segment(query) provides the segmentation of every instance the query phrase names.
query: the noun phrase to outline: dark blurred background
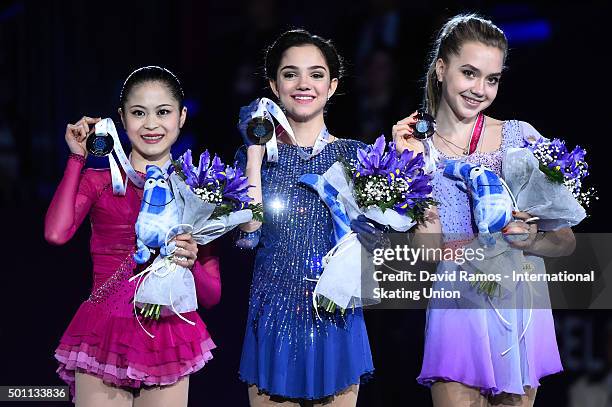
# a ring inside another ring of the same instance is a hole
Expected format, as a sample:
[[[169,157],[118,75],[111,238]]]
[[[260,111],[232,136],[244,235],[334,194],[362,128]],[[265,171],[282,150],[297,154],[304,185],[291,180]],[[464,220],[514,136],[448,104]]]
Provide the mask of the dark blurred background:
[[[579,143],[588,150],[592,185],[598,186],[601,199],[590,210],[591,216],[575,230],[585,232],[610,232],[612,224],[603,204],[609,197],[604,182],[607,166],[609,95],[603,90],[608,81],[609,15],[600,2],[538,2],[432,1],[427,2],[346,0],[330,1],[258,0],[244,1],[61,1],[0,1],[0,154],[3,256],[6,266],[0,271],[3,321],[0,325],[0,385],[60,385],[52,352],[78,305],[88,296],[91,282],[87,224],[64,247],[51,247],[43,241],[44,212],[62,175],[68,152],[63,139],[66,125],[85,115],[117,118],[119,92],[124,79],[136,67],[154,64],[166,66],[182,79],[189,111],[188,122],[174,150],[209,148],[230,162],[240,142],[235,127],[238,109],[256,97],[269,95],[263,76],[262,49],[286,28],[302,27],[333,40],[347,60],[348,73],[329,109],[327,121],[333,135],[371,141],[384,132],[389,137],[391,125],[419,107],[425,59],[433,35],[445,20],[458,12],[475,11],[491,18],[506,31],[512,47],[498,97],[488,113],[497,118],[530,121],[544,136],[565,138],[570,146]],[[191,378],[190,406],[246,406],[246,387],[237,377],[253,258],[233,248],[229,236],[215,243],[222,264],[223,294],[221,304],[202,314],[218,347],[211,362]],[[609,406],[612,331],[608,311],[555,311],[556,326],[565,372],[543,379],[536,406]],[[374,310],[365,312],[377,371],[374,380],[361,387],[359,406],[431,405],[428,389],[415,384],[422,356],[424,311]],[[105,161],[89,160],[90,166],[105,166]]]

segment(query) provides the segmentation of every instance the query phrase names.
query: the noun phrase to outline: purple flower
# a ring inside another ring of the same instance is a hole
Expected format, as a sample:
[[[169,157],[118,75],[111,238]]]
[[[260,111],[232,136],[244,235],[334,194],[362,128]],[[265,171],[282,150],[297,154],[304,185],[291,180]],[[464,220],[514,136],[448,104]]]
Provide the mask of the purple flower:
[[[424,163],[423,154],[421,153],[414,155],[414,152],[408,149],[405,149],[400,156],[398,161],[397,168],[408,177],[412,177],[417,173],[423,171]]]
[[[223,198],[229,200],[233,201],[241,208],[245,207],[247,203],[253,200],[248,194],[248,189],[251,187],[248,182],[248,178],[244,176],[243,171],[235,165],[234,167],[227,166],[225,170],[227,177],[227,181],[223,190]]]
[[[421,152],[415,156],[413,151],[406,148],[398,158],[395,143],[390,142],[388,151],[385,153],[385,143],[384,134],[376,139],[375,143],[366,147],[365,149],[358,149],[357,154],[358,162],[356,166],[357,176],[381,175],[390,176],[391,179],[400,174],[404,174],[405,176],[409,177],[422,168],[424,164]]]
[[[399,155],[396,151],[396,145],[392,141],[388,145],[388,149],[385,153],[386,144],[384,136],[380,136],[375,143],[357,151],[357,162],[354,167],[354,180],[360,187],[359,195],[364,205],[375,204],[382,208],[392,208],[403,215],[414,208],[420,201],[429,206],[432,189],[430,182],[432,178],[424,174],[424,159],[422,153],[415,154],[412,150],[406,149]],[[368,183],[368,178],[381,177],[385,178],[390,191],[393,196],[392,201],[377,201],[377,194],[370,191],[366,193],[362,188]]]
[[[399,202],[393,207],[397,212],[403,215],[414,206],[417,202],[428,198],[432,191],[432,186],[430,185],[431,177],[427,175],[423,174],[418,176],[410,182],[409,191],[403,195],[403,202]]]
[[[200,156],[197,170],[193,165],[192,160],[191,151],[187,150],[180,159],[182,166],[183,173],[185,174],[185,181],[192,189],[199,188],[205,188],[213,185],[217,186],[226,179],[225,165],[218,156],[215,155],[211,163],[209,150],[204,151]]]
[[[226,179],[226,176],[225,165],[218,156],[215,155],[212,162],[209,172],[210,172],[211,179],[212,178],[218,182],[220,182]]]
[[[588,166],[585,160],[586,151],[577,145],[571,152],[568,152],[565,142],[559,139],[554,139],[551,141],[542,137],[537,140],[525,140],[525,146],[533,152],[540,165],[547,167],[552,172],[547,174],[552,181],[559,182],[564,182],[568,187],[572,193],[580,201],[586,200],[588,206],[588,198],[584,195],[594,196],[595,192],[591,188],[588,193],[582,194],[582,180],[589,175]]]
[[[380,167],[381,162],[387,166],[389,165],[390,159],[383,159],[383,156],[385,148],[385,142],[384,135],[377,138],[374,144],[368,146],[364,149],[358,149],[357,154],[358,163],[357,170],[359,176],[378,175],[390,172],[384,170],[388,169],[384,167]]]
[[[204,189],[215,192],[220,192],[223,201],[232,201],[235,209],[245,209],[253,199],[248,196],[248,190],[251,186],[248,183],[248,179],[236,163],[232,166],[226,166],[217,155],[210,159],[210,154],[207,150],[201,153],[197,169],[193,166],[191,150],[187,150],[179,159],[186,183],[192,190],[199,189]]]
[[[185,180],[186,184],[195,189],[198,185],[198,178],[194,170],[192,159],[191,150],[188,149],[181,158],[182,168],[183,172],[185,176]]]
[[[587,163],[584,160],[586,153],[586,151],[579,146],[576,146],[572,152],[567,155],[565,171],[565,176],[573,179],[576,178],[583,178],[589,175]]]
[[[197,173],[198,171],[198,181],[199,185],[206,185],[207,177],[207,170],[209,165],[210,157],[208,150],[206,150],[200,155],[198,168]]]

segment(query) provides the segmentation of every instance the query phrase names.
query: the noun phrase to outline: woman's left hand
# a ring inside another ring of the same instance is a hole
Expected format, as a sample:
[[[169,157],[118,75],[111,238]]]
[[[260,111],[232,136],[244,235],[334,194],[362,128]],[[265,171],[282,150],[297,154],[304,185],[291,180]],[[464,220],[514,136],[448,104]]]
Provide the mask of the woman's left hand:
[[[509,237],[506,240],[510,246],[521,250],[525,250],[531,247],[535,241],[538,230],[537,224],[533,221],[526,222],[532,218],[533,218],[529,213],[517,211],[512,213],[515,219],[507,225],[502,230],[504,237]],[[527,235],[524,239],[520,240],[516,239],[510,239],[513,235]]]
[[[191,235],[192,234],[179,234],[173,239],[176,245],[176,249],[174,253],[173,260],[176,264],[186,268],[191,269],[193,266],[197,257],[198,252],[198,248],[197,244]]]
[[[384,231],[385,227],[378,223],[367,218],[365,215],[361,214],[355,219],[351,221],[350,226],[353,232],[357,233],[357,238],[367,252],[372,253],[375,249],[379,249],[387,247],[391,244],[388,237],[385,236]]]

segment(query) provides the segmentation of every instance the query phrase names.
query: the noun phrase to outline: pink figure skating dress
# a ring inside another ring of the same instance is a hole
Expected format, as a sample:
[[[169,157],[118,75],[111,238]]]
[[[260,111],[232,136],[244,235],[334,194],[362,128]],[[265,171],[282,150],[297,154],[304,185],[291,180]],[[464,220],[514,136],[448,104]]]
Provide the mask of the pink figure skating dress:
[[[134,390],[148,386],[169,385],[202,368],[212,357],[211,351],[215,346],[203,322],[196,312],[182,314],[195,323],[195,327],[174,316],[164,317],[157,321],[141,320],[146,329],[156,337],[151,338],[143,330],[136,319],[132,302],[136,286],[136,280],[129,282],[138,266],[132,258],[136,246],[135,225],[140,208],[143,190],[129,182],[125,196],[113,196],[110,171],[90,169],[82,171],[85,161],[80,155],[70,155],[64,176],[49,207],[45,221],[45,238],[52,244],[62,244],[70,240],[88,213],[91,221],[91,236],[90,247],[93,264],[93,288],[90,296],[80,307],[61,339],[54,356],[59,362],[58,374],[70,386],[71,394],[75,394],[75,372],[83,372],[100,378],[108,384]],[[193,269],[199,304],[206,308],[218,303],[220,295],[219,259],[207,255],[207,248],[201,248]]]

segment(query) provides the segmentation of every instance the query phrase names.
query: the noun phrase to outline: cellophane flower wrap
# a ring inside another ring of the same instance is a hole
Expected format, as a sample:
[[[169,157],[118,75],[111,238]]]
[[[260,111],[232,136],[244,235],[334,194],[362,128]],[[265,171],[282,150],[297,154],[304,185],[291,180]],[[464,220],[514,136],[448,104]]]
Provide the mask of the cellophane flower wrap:
[[[563,141],[559,139],[550,140],[532,130],[524,140],[522,148],[511,148],[506,151],[502,161],[502,176],[515,199],[517,208],[522,211],[538,217],[538,229],[544,231],[553,231],[565,227],[572,227],[580,223],[587,216],[584,206],[588,207],[592,199],[597,199],[595,188],[584,189],[582,180],[589,175],[588,166],[585,160],[586,151],[578,145],[570,152]],[[508,274],[512,270],[519,270],[526,264],[534,264],[533,260],[528,261],[522,250],[515,249],[508,242],[514,238],[519,240],[527,236],[497,235],[497,247],[486,250],[484,259],[467,260],[463,267],[469,272],[486,274],[503,272]],[[478,289],[491,297],[500,296],[502,288],[513,291],[516,284],[511,278],[505,278],[500,282],[486,282],[478,284]],[[480,246],[475,242],[469,246],[475,250]],[[543,268],[537,272],[545,272]]]
[[[583,184],[583,179],[589,175],[588,166],[585,160],[586,151],[578,145],[570,152],[567,148],[564,141],[557,139],[550,140],[538,135],[524,139],[524,148],[516,148],[508,149],[503,160],[502,175],[516,199],[518,208],[540,218],[538,222],[538,229],[546,231],[575,226],[586,217],[585,207],[589,206],[591,199],[597,199],[594,188],[584,189]]]
[[[394,142],[388,144],[388,152],[384,136],[380,136],[374,144],[358,150],[357,159],[351,162],[342,160],[335,163],[322,175],[308,174],[301,177],[300,181],[314,189],[330,210],[333,220],[335,245],[323,259],[323,271],[319,278],[313,294],[313,305],[334,313],[337,307],[342,312],[350,307],[359,307],[380,302],[374,295],[374,289],[379,285],[373,278],[373,264],[370,260],[362,263],[362,250],[356,234],[350,230],[350,222],[362,214],[379,224],[399,232],[405,232],[418,223],[424,221],[426,209],[436,202],[431,197],[432,188],[430,175],[425,174],[423,156],[407,149],[398,156]]]
[[[201,153],[197,168],[192,164],[192,151],[188,150],[170,165],[168,180],[178,209],[179,223],[166,232],[165,242],[167,246],[165,252],[167,256],[158,255],[152,264],[140,274],[141,280],[135,295],[135,304],[141,306],[141,313],[147,317],[158,318],[165,315],[177,314],[197,310],[197,302],[195,285],[191,271],[171,261],[174,255],[175,245],[172,238],[181,233],[190,233],[198,245],[204,245],[218,238],[238,225],[249,221],[254,218],[262,219],[261,205],[252,205],[252,199],[247,194],[249,187],[248,180],[239,167],[226,165],[215,155],[212,159],[208,150]]]

